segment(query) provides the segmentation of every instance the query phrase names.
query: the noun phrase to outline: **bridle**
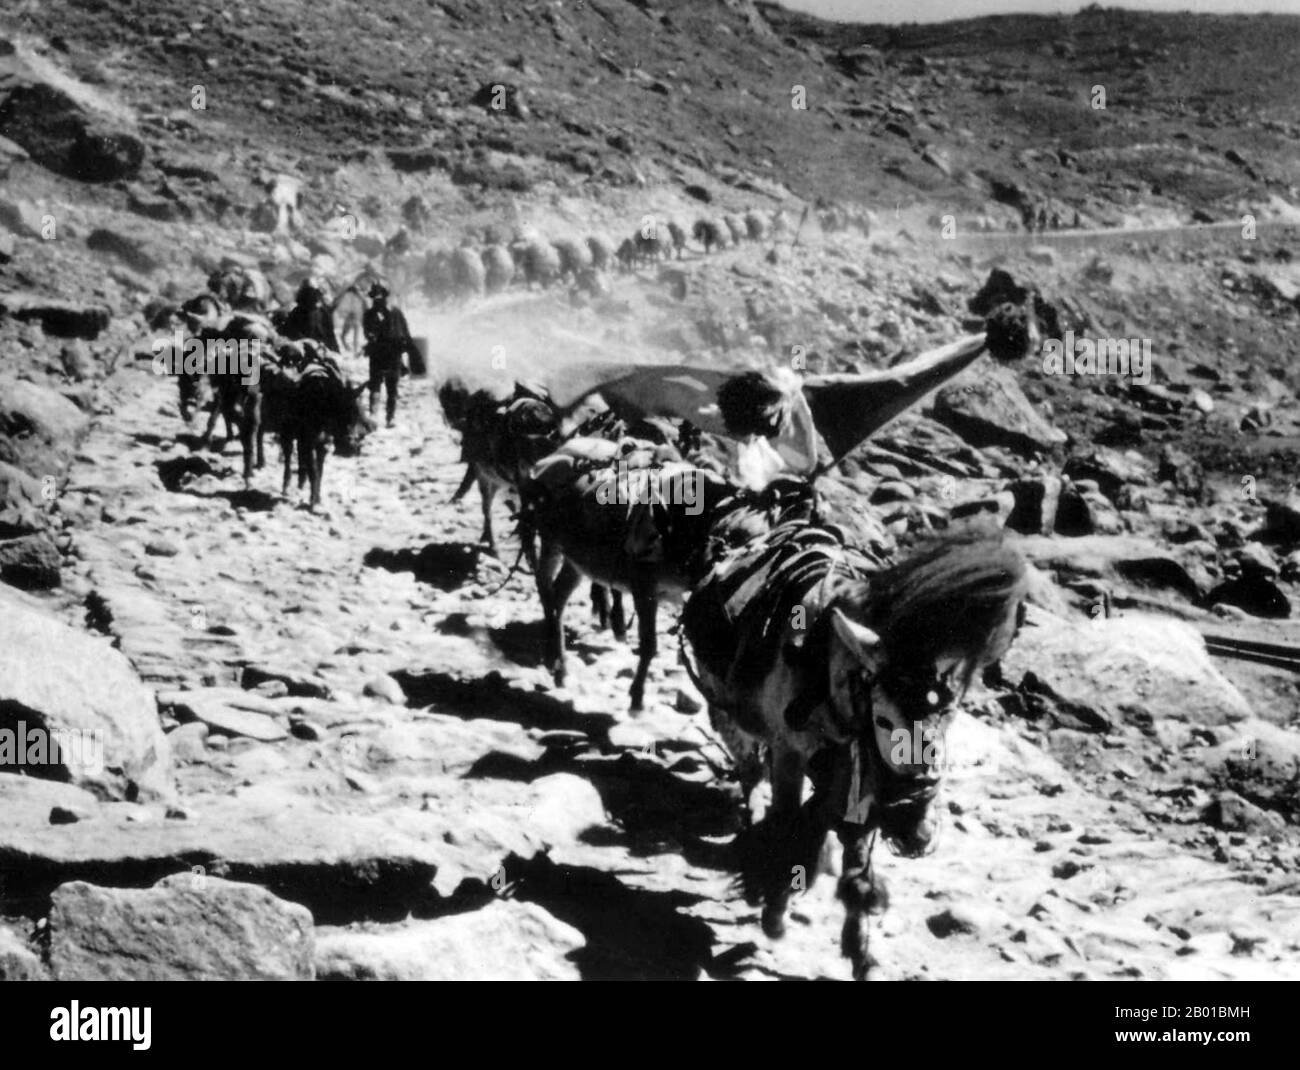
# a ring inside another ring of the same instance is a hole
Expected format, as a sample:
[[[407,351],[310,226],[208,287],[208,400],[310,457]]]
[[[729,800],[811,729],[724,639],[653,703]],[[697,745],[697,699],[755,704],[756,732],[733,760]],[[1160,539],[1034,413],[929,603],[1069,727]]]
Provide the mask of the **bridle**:
[[[930,811],[943,783],[939,776],[924,779],[902,776],[885,763],[876,739],[872,694],[876,679],[864,666],[847,674],[851,706],[855,712],[851,739],[849,743],[851,768],[845,820],[853,824],[864,824],[879,830],[891,853],[903,857],[918,857],[934,852],[938,840],[934,837],[921,849],[904,848],[900,837],[888,832],[893,816],[912,809],[924,815]],[[853,812],[868,794],[871,799],[870,809],[864,816]]]

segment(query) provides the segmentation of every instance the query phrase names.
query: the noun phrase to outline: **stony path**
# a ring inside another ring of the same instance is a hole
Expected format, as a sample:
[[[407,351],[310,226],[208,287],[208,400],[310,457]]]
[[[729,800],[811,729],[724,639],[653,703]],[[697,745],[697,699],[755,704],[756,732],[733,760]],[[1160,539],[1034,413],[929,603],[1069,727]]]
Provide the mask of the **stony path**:
[[[755,911],[729,893],[728,844],[738,822],[737,796],[718,775],[725,761],[696,708],[665,613],[650,710],[634,721],[624,710],[634,654],[588,626],[585,601],[575,599],[572,687],[557,691],[537,663],[539,608],[526,574],[493,595],[504,571],[471,549],[479,524],[477,496],[448,505],[462,472],[428,380],[409,381],[398,428],[372,434],[361,458],[327,460],[323,516],[278,500],[279,452],[273,445],[250,493],[239,491],[237,443],[220,455],[193,452],[175,412],[174,385],[135,368],[119,375],[116,407],[86,442],[60,506],[75,522],[73,589],[160,694],[179,772],[180,804],[201,829],[233,820],[249,879],[297,889],[281,866],[268,877],[256,860],[261,832],[299,841],[308,870],[325,855],[434,860],[436,896],[404,879],[406,861],[363,873],[326,866],[300,883],[318,921],[317,965],[322,976],[420,976],[419,947],[446,959],[448,943],[420,926],[459,924],[480,972],[509,976],[847,978],[830,878],[796,901],[788,938],[774,946],[761,935]],[[1089,794],[1015,724],[1005,724],[976,704],[956,724],[949,748],[961,761],[947,788],[947,823],[937,853],[916,862],[880,857],[893,905],[876,930],[882,976],[912,978],[1300,977],[1300,898],[1263,890],[1151,833],[1133,802]],[[249,668],[282,680],[256,693],[209,692],[206,707],[175,692],[238,685]],[[541,905],[499,920],[501,897]],[[518,953],[491,955],[502,924]]]

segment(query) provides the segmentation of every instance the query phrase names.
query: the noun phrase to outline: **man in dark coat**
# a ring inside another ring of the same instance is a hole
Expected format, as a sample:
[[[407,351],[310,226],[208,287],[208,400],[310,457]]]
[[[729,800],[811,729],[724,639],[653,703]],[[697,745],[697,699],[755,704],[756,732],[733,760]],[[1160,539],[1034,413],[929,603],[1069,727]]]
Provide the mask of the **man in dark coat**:
[[[321,289],[308,280],[301,285],[297,294],[295,307],[290,311],[279,327],[280,332],[286,339],[293,340],[309,339],[319,343],[336,353],[341,350],[335,333],[330,309],[326,306]]]
[[[364,314],[362,326],[369,363],[369,412],[374,415],[381,383],[386,387],[386,425],[392,427],[394,423],[400,378],[403,372],[402,359],[405,354],[415,355],[415,346],[404,315],[400,309],[388,307],[389,290],[377,281],[370,289],[371,305]]]

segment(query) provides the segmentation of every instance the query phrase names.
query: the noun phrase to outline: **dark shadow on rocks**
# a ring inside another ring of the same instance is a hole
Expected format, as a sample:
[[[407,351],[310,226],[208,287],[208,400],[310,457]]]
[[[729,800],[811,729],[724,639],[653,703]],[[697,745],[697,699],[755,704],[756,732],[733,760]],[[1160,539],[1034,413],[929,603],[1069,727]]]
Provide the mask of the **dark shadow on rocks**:
[[[741,825],[741,807],[737,792],[715,783],[688,781],[675,775],[654,761],[638,760],[634,754],[624,753],[615,758],[586,758],[572,763],[572,770],[590,780],[600,794],[606,810],[629,834],[643,850],[662,843],[674,850],[703,836],[723,836],[736,832]]]
[[[480,560],[490,557],[483,548],[469,543],[458,542],[454,543],[431,543],[418,550],[408,548],[393,550],[377,547],[367,552],[362,562],[366,567],[383,568],[391,572],[411,572],[416,579],[446,591],[451,591],[477,579]]]
[[[353,921],[398,922],[413,913],[428,917],[447,912],[448,905],[431,886],[437,867],[410,859],[375,859],[259,865],[224,862],[200,851],[160,858],[136,857],[83,863],[55,862],[29,858],[8,871],[4,893],[6,909],[37,918],[48,911],[48,898],[55,888],[68,881],[81,880],[105,887],[150,888],[163,877],[202,866],[206,875],[263,886],[282,899],[308,907],[318,925],[343,925]]]
[[[253,488],[244,489],[216,491],[211,497],[225,498],[233,507],[256,512],[269,512],[281,501],[280,496]]]
[[[229,473],[229,469],[224,466],[219,468],[210,460],[202,455],[190,454],[157,461],[155,465],[161,482],[169,492],[184,492],[190,480],[209,475],[220,478]]]
[[[492,751],[477,759],[463,775],[467,779],[493,779],[527,783],[544,776],[567,769],[571,763],[566,762],[560,755],[548,750],[540,759],[531,760],[507,752]]]
[[[202,447],[202,434],[193,430],[185,430],[179,432],[172,436],[177,444],[188,449],[193,453],[199,452]]]
[[[469,719],[480,718],[518,723],[527,728],[582,731],[602,745],[607,742],[609,729],[617,720],[612,714],[578,711],[569,703],[542,692],[528,691],[512,686],[500,673],[492,672],[481,678],[464,679],[440,672],[413,673],[403,670],[391,674],[407,697],[407,705],[414,708],[433,707],[438,712]]]
[[[544,622],[540,619],[530,621],[511,621],[501,627],[490,629],[488,634],[496,647],[509,661],[524,667],[536,667],[542,664],[542,655],[544,648]]]
[[[471,624],[467,613],[451,613],[434,626],[442,634],[490,641],[503,656],[514,664],[527,668],[542,666],[545,644],[544,623],[540,618],[528,621],[511,621],[500,627],[490,628]],[[589,653],[599,654],[610,648],[606,645],[596,642],[565,626],[566,648],[573,657]]]
[[[1269,619],[1283,619],[1291,617],[1291,606],[1286,596],[1278,586],[1266,578],[1259,576],[1245,576],[1224,582],[1210,592],[1205,599],[1206,607],[1222,603],[1236,607],[1253,616]]]
[[[701,897],[680,891],[662,892],[631,888],[610,874],[587,867],[560,865],[543,855],[526,861],[512,855],[504,866],[507,881],[515,883],[514,897],[520,901],[537,903],[555,917],[581,931],[588,944],[571,955],[585,980],[693,980],[712,967],[714,936],[704,920],[683,916],[678,910],[701,901]]]

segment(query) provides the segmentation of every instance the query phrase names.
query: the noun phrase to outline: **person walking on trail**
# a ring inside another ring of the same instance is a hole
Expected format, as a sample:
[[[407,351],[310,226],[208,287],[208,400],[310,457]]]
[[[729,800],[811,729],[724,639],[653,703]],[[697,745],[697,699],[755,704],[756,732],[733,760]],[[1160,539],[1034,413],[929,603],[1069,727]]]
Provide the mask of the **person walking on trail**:
[[[380,283],[375,283],[370,290],[371,305],[364,314],[362,323],[366,352],[369,359],[369,412],[374,415],[381,383],[386,389],[386,421],[388,428],[394,425],[400,377],[403,373],[403,355],[414,355],[416,348],[403,313],[400,309],[389,307],[387,301],[390,291]]]
[[[334,329],[330,311],[324,300],[324,294],[319,286],[309,280],[302,283],[297,293],[295,306],[284,319],[280,329],[285,338],[293,341],[308,339],[317,342],[335,352],[339,352],[339,344]]]

